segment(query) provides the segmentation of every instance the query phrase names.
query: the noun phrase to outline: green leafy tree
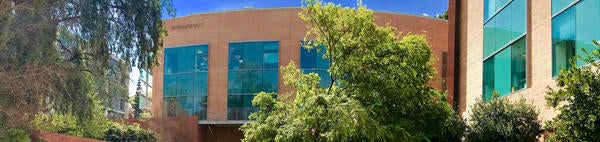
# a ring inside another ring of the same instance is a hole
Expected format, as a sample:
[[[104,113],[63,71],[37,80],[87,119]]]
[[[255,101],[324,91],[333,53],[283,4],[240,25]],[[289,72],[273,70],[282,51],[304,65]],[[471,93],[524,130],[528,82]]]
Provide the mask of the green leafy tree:
[[[445,13],[439,14],[437,15],[436,18],[441,19],[448,20],[448,11],[443,12]]]
[[[584,49],[583,50],[587,57],[582,57],[578,55],[570,61],[571,67],[566,70],[562,68],[556,80],[559,88],[555,90],[549,87],[546,96],[547,105],[557,109],[561,112],[557,116],[547,123],[547,129],[553,133],[551,140],[562,141],[600,141],[600,85],[600,72],[597,71],[600,65],[597,61],[600,59],[600,51],[597,49],[590,52]],[[590,65],[580,67],[576,66],[576,59],[581,60]],[[596,47],[600,46],[599,42],[593,41]]]
[[[372,11],[359,4],[358,9],[342,8],[331,3],[323,4],[319,1],[304,1],[303,12],[298,15],[307,23],[308,30],[305,48],[309,49],[322,44],[325,48],[325,56],[330,62],[331,85],[322,89],[318,84],[319,77],[314,74],[304,75],[293,64],[281,69],[286,84],[292,86],[295,91],[289,94],[279,96],[293,96],[287,100],[282,97],[277,101],[264,94],[258,94],[252,102],[261,109],[250,117],[256,120],[241,127],[245,134],[245,141],[382,141],[410,141],[421,140],[444,141],[459,141],[462,136],[465,125],[444,100],[446,94],[432,88],[427,84],[432,78],[434,71],[432,64],[432,53],[424,36],[407,34],[400,40],[395,29],[389,25],[382,27],[375,24]]]
[[[540,123],[537,119],[538,113],[534,106],[525,103],[525,99],[522,99],[512,104],[507,98],[498,98],[498,92],[493,92],[493,98],[487,102],[483,102],[482,100],[478,100],[474,105],[470,114],[470,131],[466,137],[468,141],[531,141],[529,142],[537,141],[536,137],[541,133],[541,127]]]
[[[0,79],[0,123],[8,125],[0,125],[0,129],[16,128],[30,132],[34,129],[32,121],[38,112],[48,113],[51,109],[61,114],[76,116],[77,125],[86,125],[95,116],[96,106],[90,104],[98,100],[105,100],[114,94],[114,90],[124,90],[123,86],[110,80],[110,74],[120,75],[123,80],[129,72],[128,68],[112,68],[110,62],[113,57],[123,61],[124,66],[136,66],[142,69],[148,69],[156,65],[157,61],[156,55],[160,54],[162,46],[162,37],[167,34],[161,18],[164,9],[172,15],[174,11],[169,0],[124,1],[116,0],[13,0],[1,0],[0,5]]]

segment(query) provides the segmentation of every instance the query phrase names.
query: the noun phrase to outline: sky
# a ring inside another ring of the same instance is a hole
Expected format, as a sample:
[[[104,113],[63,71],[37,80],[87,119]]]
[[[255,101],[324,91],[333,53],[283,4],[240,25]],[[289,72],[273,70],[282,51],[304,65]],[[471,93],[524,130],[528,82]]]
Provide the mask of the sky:
[[[201,13],[221,11],[234,10],[248,8],[270,8],[293,7],[302,7],[301,0],[173,0],[173,4],[176,10],[176,14],[175,17],[187,16],[192,14]],[[448,7],[448,0],[362,0],[363,4],[368,8],[377,11],[381,11],[401,13],[433,17],[446,11]],[[139,71],[137,68],[133,68],[130,77],[131,77],[129,85],[129,94],[134,96],[136,89],[137,81],[139,77]],[[356,7],[358,1],[354,0],[322,0],[326,2],[332,2],[336,4],[339,4],[343,7]],[[164,14],[163,19],[173,18]]]
[[[191,14],[241,9],[248,8],[269,8],[292,7],[302,7],[301,0],[173,0],[173,4],[176,9],[176,17],[187,16]],[[367,6],[367,8],[377,11],[381,11],[394,12],[433,17],[446,11],[448,6],[448,0],[363,0],[363,4]],[[343,7],[356,7],[358,1],[354,0],[322,0],[326,2],[332,2],[336,4],[339,4]],[[168,16],[163,15],[163,18],[172,18]]]

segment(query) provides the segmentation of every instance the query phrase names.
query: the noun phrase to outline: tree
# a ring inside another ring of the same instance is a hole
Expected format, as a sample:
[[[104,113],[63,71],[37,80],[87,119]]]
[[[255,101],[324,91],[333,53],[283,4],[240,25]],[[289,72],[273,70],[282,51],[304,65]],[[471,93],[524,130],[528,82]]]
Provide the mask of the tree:
[[[507,98],[498,98],[498,92],[493,92],[493,98],[487,102],[483,102],[482,100],[478,100],[474,105],[470,114],[470,123],[469,132],[466,137],[468,141],[537,141],[537,137],[541,132],[541,126],[538,120],[537,121],[538,113],[534,106],[525,103],[525,99],[522,99],[515,103],[511,103]]]
[[[445,13],[439,14],[437,15],[436,18],[441,19],[448,20],[448,11],[443,12]]]
[[[584,49],[582,49],[587,56],[583,57],[579,55],[575,56],[570,62],[572,66],[566,70],[562,68],[556,80],[558,88],[556,90],[549,87],[546,96],[547,105],[557,109],[561,112],[547,123],[547,129],[553,133],[551,140],[562,141],[600,141],[600,122],[598,117],[600,116],[600,93],[600,72],[598,72],[599,63],[597,62],[600,58],[600,51],[597,49],[590,52]],[[581,60],[588,64],[587,66],[578,67],[576,63],[577,59]],[[599,47],[600,45],[597,41],[594,41],[594,46]]]
[[[123,90],[122,86],[110,81],[109,74],[113,73],[119,75],[124,76],[130,73],[128,69],[121,68],[117,70],[111,68],[110,61],[114,58],[123,61],[126,66],[136,66],[143,69],[149,69],[157,63],[156,55],[160,54],[162,46],[162,38],[166,33],[161,17],[164,9],[172,14],[173,10],[169,0],[148,0],[144,1],[136,0],[129,1],[109,0],[102,1],[92,0],[2,0],[0,4],[0,79],[0,101],[0,122],[7,125],[1,125],[0,129],[15,128],[21,129],[31,132],[33,128],[32,121],[37,112],[47,112],[54,110],[63,114],[70,114],[77,117],[77,125],[83,125],[94,116],[95,106],[91,105],[96,99],[103,100],[112,95],[114,90]]]
[[[287,100],[280,97],[277,101],[262,93],[256,96],[253,103],[261,109],[249,117],[256,120],[242,127],[246,137],[245,141],[261,141],[266,140],[287,141],[291,140],[326,141],[412,141],[417,140],[458,141],[464,130],[464,123],[444,100],[445,94],[426,85],[432,78],[434,71],[432,64],[432,53],[424,36],[403,33],[403,37],[400,41],[395,29],[390,26],[381,27],[375,24],[372,12],[360,4],[356,9],[342,8],[331,3],[323,4],[319,1],[304,1],[305,6],[299,16],[307,23],[308,31],[304,48],[313,48],[321,45],[325,47],[325,55],[330,61],[331,84],[326,88],[320,88],[318,84],[319,77],[314,74],[304,75],[292,64],[281,69],[286,84],[292,86],[296,91],[281,96],[296,96]]]

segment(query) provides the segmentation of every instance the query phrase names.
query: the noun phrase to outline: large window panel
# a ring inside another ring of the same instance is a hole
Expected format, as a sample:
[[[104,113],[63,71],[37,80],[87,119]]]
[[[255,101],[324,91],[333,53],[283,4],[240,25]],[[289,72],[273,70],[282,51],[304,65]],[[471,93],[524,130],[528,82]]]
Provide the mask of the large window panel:
[[[177,48],[178,52],[177,59],[178,57],[177,69],[177,73],[187,73],[192,72],[194,71],[195,59],[194,52],[195,54],[195,47],[191,46],[187,46],[189,47],[183,47]]]
[[[242,71],[229,71],[228,76],[228,93],[231,94],[235,94],[242,93],[244,72]]]
[[[300,67],[302,68],[311,69],[316,67],[316,62],[317,58],[316,49],[314,48],[310,50],[306,49],[301,46],[300,53]]]
[[[163,96],[167,97],[168,96],[176,96],[177,92],[177,76],[175,75],[164,75],[164,80],[163,85],[164,83],[163,92]]]
[[[264,44],[263,65],[263,68],[266,69],[278,69],[279,65],[279,49],[278,51],[279,43],[277,42],[267,42],[265,43]]]
[[[192,74],[179,74],[181,75],[177,75],[177,79],[178,85],[177,83],[178,89],[176,97],[177,96],[188,96],[192,95],[194,86],[194,75]]]
[[[197,96],[202,96],[207,95],[208,81],[208,73],[206,72],[198,72],[200,73],[195,73],[194,84],[194,95]]]
[[[257,109],[251,106],[251,102],[254,97],[255,93],[264,92],[278,92],[278,80],[279,52],[278,48],[279,44],[277,41],[269,41],[265,42],[249,42],[229,43],[229,64],[228,87],[228,120],[247,120],[249,115]]]
[[[274,71],[263,71],[263,78],[262,91],[271,93],[272,92],[276,93],[278,90],[277,91],[278,85],[278,71],[276,70],[272,70]]]
[[[243,44],[239,43],[230,43],[229,46],[229,60],[228,67],[229,65],[229,70],[236,70],[244,68],[242,66],[242,65],[244,61],[243,56]]]
[[[483,100],[486,101],[491,99],[492,97],[492,93],[494,90],[494,76],[495,72],[494,65],[494,57],[493,57],[484,61],[483,66]]]
[[[180,116],[197,115],[199,120],[206,120],[206,103],[202,104],[202,98],[206,98],[208,85],[208,55],[209,57],[208,45],[192,45],[194,46],[189,46],[169,48],[165,49],[165,70],[163,86],[163,95],[165,115],[170,116]],[[151,81],[151,75],[146,78]]]
[[[196,57],[195,70],[197,72],[204,71],[208,71],[209,56],[208,51],[208,47],[206,46],[201,46],[197,48],[196,49],[196,54],[195,59]]]
[[[506,48],[494,56],[495,58],[494,67],[495,71],[494,80],[494,87],[497,92],[502,96],[511,93],[511,77],[510,79],[511,73],[511,48]]]
[[[597,30],[600,24],[600,0],[583,0],[577,4],[575,8],[576,8],[575,16],[576,22],[576,31],[575,35],[576,41],[576,53],[584,58],[588,56],[583,52],[582,48],[590,52],[597,49],[596,48],[591,41],[600,39],[600,34],[599,30]],[[588,64],[581,60],[577,60],[577,65],[580,66]]]
[[[525,88],[526,84],[526,61],[527,57],[526,52],[526,42],[525,38],[522,38],[517,41],[511,46],[512,50],[511,61],[511,92],[514,92],[523,88]]]
[[[559,74],[561,68],[569,68],[570,66],[569,59],[575,55],[575,19],[572,17],[575,17],[575,8],[570,8],[552,19],[552,32],[553,60],[552,64],[553,70],[553,77]]]
[[[243,64],[244,64],[243,69],[262,69],[263,59],[261,55],[263,54],[263,43],[257,42],[252,42],[254,43],[250,43],[244,44],[243,51],[244,51],[243,58],[244,59]]]
[[[552,1],[551,5],[552,9],[552,15],[556,14],[566,8],[574,2],[578,0],[550,0]]]
[[[484,21],[492,17],[494,13],[495,13],[503,6],[508,2],[512,0],[484,0]]]
[[[244,72],[243,80],[242,85],[243,83],[243,93],[250,93],[254,94],[264,90],[261,90],[262,86],[262,71],[249,70]]]
[[[178,50],[174,48],[165,48],[165,55],[164,59],[165,61],[164,70],[165,74],[177,73],[177,58]]]

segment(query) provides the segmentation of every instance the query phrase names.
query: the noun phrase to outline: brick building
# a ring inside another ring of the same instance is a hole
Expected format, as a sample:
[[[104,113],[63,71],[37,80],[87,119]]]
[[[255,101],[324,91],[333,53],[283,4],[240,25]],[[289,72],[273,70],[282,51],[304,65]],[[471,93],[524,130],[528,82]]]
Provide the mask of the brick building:
[[[316,72],[323,78],[327,78],[328,61],[321,58],[320,54],[316,52],[308,52],[300,45],[306,33],[305,23],[298,16],[301,8],[277,8],[273,9],[248,9],[198,14],[165,20],[168,29],[168,35],[165,39],[164,54],[158,57],[160,65],[153,69],[152,90],[152,116],[157,117],[171,117],[191,115],[196,115],[198,119],[198,130],[202,141],[239,141],[242,137],[242,133],[238,130],[240,125],[248,121],[247,116],[256,109],[250,105],[254,94],[261,91],[282,93],[291,91],[289,87],[285,86],[278,68],[286,65],[292,61],[307,72]],[[383,25],[389,23],[403,33],[425,34],[436,58],[435,66],[437,73],[434,80],[429,84],[439,89],[447,89],[450,94],[448,100],[452,100],[454,85],[454,61],[453,48],[448,40],[449,30],[447,21],[427,17],[385,12],[374,12],[375,19],[378,24]]]
[[[457,69],[456,80],[457,97],[460,112],[465,116],[477,99],[489,99],[493,90],[498,91],[501,97],[507,97],[512,100],[524,98],[535,106],[540,111],[539,120],[551,120],[558,112],[546,106],[545,98],[547,86],[556,87],[555,78],[561,68],[569,67],[568,59],[578,54],[582,55],[581,47],[591,51],[594,47],[591,41],[600,39],[600,33],[595,28],[600,22],[599,18],[590,18],[600,16],[600,1],[596,0],[486,0],[480,1],[450,0],[449,9],[450,16],[449,23],[451,32],[455,32],[449,39],[456,48],[456,65]],[[576,66],[584,66],[584,62],[578,61]]]

